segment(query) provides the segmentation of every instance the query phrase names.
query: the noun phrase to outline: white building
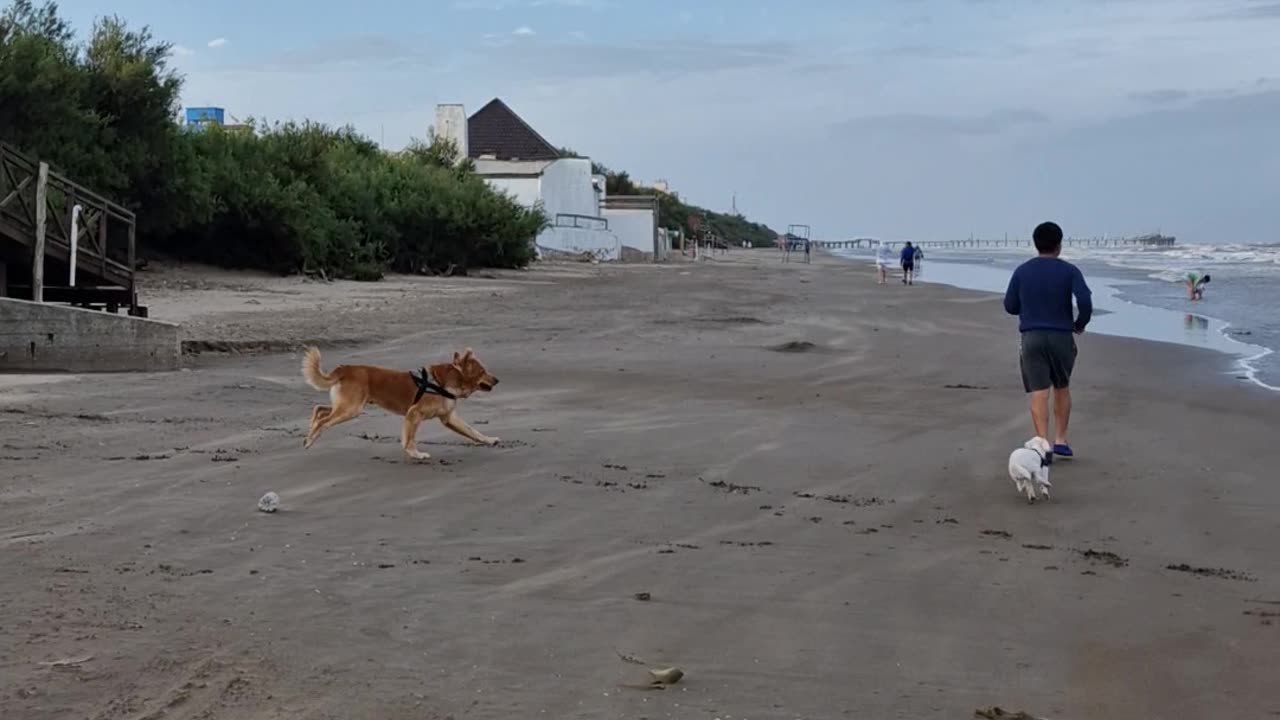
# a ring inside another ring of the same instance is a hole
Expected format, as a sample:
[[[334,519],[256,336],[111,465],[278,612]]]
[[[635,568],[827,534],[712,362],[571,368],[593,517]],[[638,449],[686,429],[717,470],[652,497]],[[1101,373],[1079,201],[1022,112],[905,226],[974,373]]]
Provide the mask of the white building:
[[[658,179],[649,185],[651,188],[660,192],[674,195],[670,187],[669,182],[665,179]]]
[[[461,155],[474,160],[476,172],[490,184],[528,206],[540,203],[552,224],[535,239],[539,250],[577,253],[590,252],[603,260],[618,260],[624,257],[624,247],[650,257],[665,257],[658,242],[656,206],[646,221],[637,221],[635,206],[615,210],[607,207],[604,176],[593,175],[591,159],[562,157],[559,151],[499,99],[495,98],[468,118],[460,104],[437,105],[435,135],[454,141]],[[619,227],[611,227],[614,214],[621,214]]]

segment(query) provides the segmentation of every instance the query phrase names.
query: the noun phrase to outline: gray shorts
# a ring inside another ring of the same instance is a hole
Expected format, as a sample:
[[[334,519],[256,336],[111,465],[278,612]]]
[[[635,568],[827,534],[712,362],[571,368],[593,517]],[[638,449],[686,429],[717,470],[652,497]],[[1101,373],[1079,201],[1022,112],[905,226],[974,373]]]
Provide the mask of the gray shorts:
[[[1032,330],[1021,333],[1019,352],[1021,375],[1026,392],[1046,390],[1050,388],[1068,388],[1077,353],[1077,348],[1073,334],[1069,332],[1042,330]]]

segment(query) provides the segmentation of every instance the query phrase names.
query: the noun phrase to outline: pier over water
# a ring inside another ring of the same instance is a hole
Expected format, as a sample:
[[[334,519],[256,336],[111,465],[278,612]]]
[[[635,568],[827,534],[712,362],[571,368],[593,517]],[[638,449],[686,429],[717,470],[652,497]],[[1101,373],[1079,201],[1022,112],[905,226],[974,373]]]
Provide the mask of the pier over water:
[[[1066,238],[1063,242],[1064,246],[1075,247],[1122,247],[1129,246],[1172,247],[1176,241],[1176,237],[1157,234],[1129,237]],[[973,238],[957,240],[934,240],[912,241],[914,245],[923,248],[948,249],[1019,247],[1028,247],[1033,244],[1030,238],[1006,238],[999,239],[985,239]],[[899,240],[887,240],[883,241],[867,238],[859,238],[850,240],[829,240],[813,241],[813,245],[820,248],[857,248],[874,249],[882,242],[892,247],[899,247],[906,242]]]

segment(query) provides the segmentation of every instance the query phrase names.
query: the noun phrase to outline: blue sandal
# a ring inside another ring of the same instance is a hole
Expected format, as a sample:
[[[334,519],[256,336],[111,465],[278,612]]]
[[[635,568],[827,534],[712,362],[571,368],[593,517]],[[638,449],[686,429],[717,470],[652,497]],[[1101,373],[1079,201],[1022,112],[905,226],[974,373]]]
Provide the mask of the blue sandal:
[[[1073,452],[1069,445],[1063,444],[1055,444],[1053,447],[1053,454],[1059,456],[1067,458],[1073,458]]]

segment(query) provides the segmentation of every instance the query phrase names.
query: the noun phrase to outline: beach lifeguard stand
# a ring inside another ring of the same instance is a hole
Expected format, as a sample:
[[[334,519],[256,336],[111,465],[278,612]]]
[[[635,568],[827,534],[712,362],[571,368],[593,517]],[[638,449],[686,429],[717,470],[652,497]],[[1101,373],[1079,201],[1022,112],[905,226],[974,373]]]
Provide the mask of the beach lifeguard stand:
[[[798,248],[803,249],[804,244],[810,241],[810,226],[806,224],[790,224],[787,229],[784,246],[783,262],[789,262],[790,255],[791,251]]]

